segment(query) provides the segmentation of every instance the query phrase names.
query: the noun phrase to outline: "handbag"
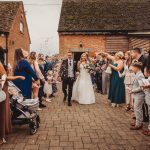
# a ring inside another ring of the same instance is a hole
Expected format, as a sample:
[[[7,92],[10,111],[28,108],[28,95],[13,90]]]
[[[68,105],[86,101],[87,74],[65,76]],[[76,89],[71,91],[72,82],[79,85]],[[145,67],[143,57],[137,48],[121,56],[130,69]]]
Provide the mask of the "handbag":
[[[0,90],[0,103],[6,100],[6,93],[2,90]]]
[[[109,65],[106,69],[105,73],[110,74],[112,74],[111,66],[110,68]]]

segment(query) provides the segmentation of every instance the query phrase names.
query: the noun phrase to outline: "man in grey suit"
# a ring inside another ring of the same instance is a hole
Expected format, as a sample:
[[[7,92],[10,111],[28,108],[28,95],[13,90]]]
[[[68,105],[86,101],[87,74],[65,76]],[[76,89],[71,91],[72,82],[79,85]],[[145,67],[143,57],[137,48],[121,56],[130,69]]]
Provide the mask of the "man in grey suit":
[[[138,62],[134,62],[136,63],[133,63],[131,67],[132,67],[132,71],[136,74],[135,77],[134,81],[133,82],[133,86],[130,92],[132,95],[133,93],[134,103],[134,111],[136,119],[136,122],[132,124],[131,123],[131,128],[129,129],[133,130],[137,130],[142,129],[143,125],[142,123],[143,121],[143,112],[142,107],[145,99],[145,95],[141,88],[141,85],[140,84],[143,79],[145,79],[144,75],[141,70],[142,68],[142,63]]]

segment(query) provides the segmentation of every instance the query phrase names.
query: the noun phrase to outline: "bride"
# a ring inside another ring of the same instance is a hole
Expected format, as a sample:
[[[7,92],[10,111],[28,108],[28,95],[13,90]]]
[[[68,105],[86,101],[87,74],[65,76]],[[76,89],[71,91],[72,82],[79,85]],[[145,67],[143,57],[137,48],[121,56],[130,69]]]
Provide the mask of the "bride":
[[[74,83],[72,96],[72,100],[74,100],[78,102],[80,104],[91,104],[95,103],[95,97],[94,90],[92,84],[91,78],[87,68],[88,67],[87,56],[84,52],[81,56],[81,58],[79,62],[78,63],[78,69],[80,73],[79,74],[75,83]]]

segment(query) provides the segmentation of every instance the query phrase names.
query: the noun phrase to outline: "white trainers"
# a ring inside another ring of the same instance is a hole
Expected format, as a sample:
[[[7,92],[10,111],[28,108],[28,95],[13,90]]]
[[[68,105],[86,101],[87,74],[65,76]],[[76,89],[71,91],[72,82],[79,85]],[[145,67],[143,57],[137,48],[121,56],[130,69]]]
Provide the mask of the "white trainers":
[[[51,99],[46,99],[46,103],[47,102],[51,103],[52,102]]]

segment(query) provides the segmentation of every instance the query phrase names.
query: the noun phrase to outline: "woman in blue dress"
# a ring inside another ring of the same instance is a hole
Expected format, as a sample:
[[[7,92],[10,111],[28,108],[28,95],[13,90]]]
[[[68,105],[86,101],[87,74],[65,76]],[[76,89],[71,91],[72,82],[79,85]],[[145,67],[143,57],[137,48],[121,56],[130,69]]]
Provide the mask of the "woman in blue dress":
[[[114,55],[116,56],[110,56],[112,55],[106,54],[106,55],[108,59],[112,60],[112,64],[109,65],[110,69],[111,67],[112,73],[110,79],[110,86],[108,98],[111,102],[113,107],[119,107],[119,104],[121,104],[125,102],[125,90],[124,79],[123,77],[119,77],[119,73],[117,72],[123,72],[124,70],[124,63],[122,57],[123,59],[124,55],[122,52],[119,52]]]
[[[32,68],[27,60],[25,60],[24,55],[24,53],[22,49],[16,49],[14,59],[15,63],[14,61],[14,76],[24,76],[25,78],[25,80],[19,80],[19,79],[15,81],[14,82],[15,85],[21,90],[24,97],[30,99],[32,95],[32,77],[37,83],[38,84],[39,84],[39,80],[37,79],[39,79],[35,72]]]

